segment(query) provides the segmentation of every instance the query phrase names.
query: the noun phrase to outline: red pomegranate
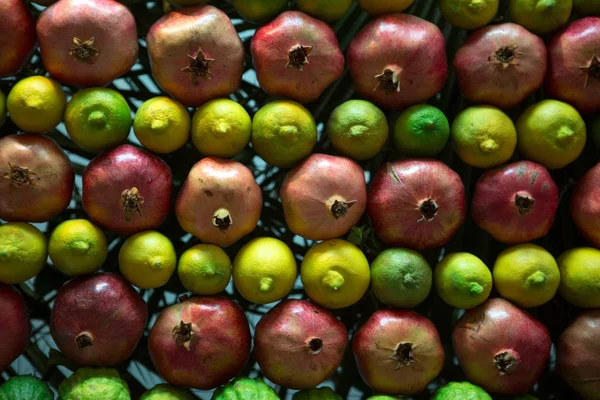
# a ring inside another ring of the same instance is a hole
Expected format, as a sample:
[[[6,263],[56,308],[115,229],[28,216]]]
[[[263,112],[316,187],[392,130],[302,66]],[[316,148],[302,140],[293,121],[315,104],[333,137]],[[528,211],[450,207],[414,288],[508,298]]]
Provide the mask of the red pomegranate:
[[[35,21],[33,16],[24,0],[2,0],[0,3],[0,21],[2,24],[3,32],[0,36],[0,78],[12,75],[19,71],[29,60],[32,53],[35,47],[36,41]]]
[[[328,86],[341,77],[344,69],[344,57],[339,47],[335,33],[329,25],[304,13],[297,11],[288,11],[281,14],[271,22],[257,30],[251,42],[251,50],[258,80],[261,86],[268,94],[286,97],[304,103],[316,100]]]
[[[60,214],[69,204],[71,200],[74,182],[74,171],[69,159],[59,146],[50,138],[36,134],[7,135],[0,140],[0,175],[5,179],[0,179],[0,218],[9,221],[44,222]]]
[[[207,157],[194,165],[183,185],[176,201],[176,212],[177,218],[182,228],[205,242],[222,246],[227,246],[236,242],[255,228],[259,220],[262,207],[262,192],[251,171],[240,162],[213,157]]]
[[[573,22],[565,28],[552,37],[548,45],[549,67],[545,85],[549,95],[571,104],[581,112],[586,114],[600,111],[600,97],[598,93],[600,86],[600,17],[587,17]]]
[[[256,327],[254,339],[254,353],[261,370],[267,378],[278,385],[297,390],[312,389],[333,375],[342,361],[348,340],[348,332],[343,323],[336,318],[328,311],[308,301],[291,299],[281,302],[262,317]]]
[[[466,218],[466,210],[464,186],[458,174],[439,161],[426,159],[411,159],[402,161],[390,162],[381,167],[373,180],[368,198],[367,210],[377,236],[389,245],[408,247],[419,250],[427,249],[443,245],[448,242]]]
[[[251,338],[248,322],[241,307],[231,300],[219,297],[194,297],[177,304],[170,306],[161,312],[149,335],[149,350],[152,361],[158,373],[168,382],[173,385],[184,386],[204,390],[212,389],[225,383],[237,374],[245,365],[249,357],[251,342]]]
[[[493,105],[502,108],[511,108],[522,102],[527,96],[539,88],[543,83],[547,68],[547,52],[543,40],[519,25],[512,23],[486,26],[473,32],[456,54],[453,64],[458,84],[463,95],[473,102]]]
[[[24,352],[29,342],[31,331],[29,316],[25,302],[19,291],[10,285],[0,283],[0,315],[2,315],[2,324],[0,324],[0,336],[2,339],[2,344],[0,347],[0,372],[6,370],[12,362]]]
[[[596,247],[600,248],[600,231],[598,228],[600,225],[600,162],[584,175],[575,187],[571,201],[570,207],[571,215],[579,231]]]
[[[159,19],[150,29],[147,36],[147,46],[151,61],[153,76],[160,87],[186,106],[198,106],[209,100],[235,92],[240,87],[244,64],[244,51],[243,44],[228,16],[213,6],[206,5],[184,8],[173,11]]]
[[[100,86],[106,85],[130,70],[136,62],[138,53],[138,39],[135,20],[128,8],[113,0],[60,0],[43,11],[38,19],[37,31],[43,63],[46,70],[60,82],[83,87]]]
[[[285,217],[287,225],[293,232],[310,240],[322,240],[335,238],[346,234],[360,219],[365,210],[367,200],[365,179],[363,170],[358,164],[348,158],[314,153],[293,169],[287,173],[280,192]]]
[[[83,192],[82,196],[83,208],[92,219],[102,226],[114,232],[125,235],[155,228],[164,221],[169,211],[171,203],[172,177],[171,171],[167,164],[155,155],[133,146],[125,144],[116,147],[98,156],[91,161],[83,173]]]
[[[411,15],[398,13],[383,15],[373,20],[362,29],[350,43],[347,54],[347,61],[354,84],[359,95],[385,108],[392,109],[401,109],[425,101],[440,91],[445,83],[448,71],[444,38],[438,27],[423,19]]]
[[[70,280],[59,289],[52,311],[50,328],[52,337],[60,350],[70,359],[80,365],[91,366],[112,366],[120,363],[129,358],[135,349],[144,331],[147,321],[148,311],[147,306],[140,294],[122,277],[115,273],[99,273]]]
[[[455,354],[463,371],[470,382],[480,386],[489,391],[502,394],[518,394],[528,391],[536,383],[548,360],[551,346],[551,341],[547,328],[525,311],[503,299],[494,298],[473,309],[467,311],[460,319],[454,329],[452,337]]]
[[[414,394],[423,391],[426,387],[441,371],[444,361],[444,352],[439,335],[433,323],[428,319],[409,310],[389,309],[383,309],[375,312],[359,329],[352,340],[352,347],[359,371],[363,379],[374,391],[389,394]]]
[[[552,226],[558,205],[559,199],[559,190],[546,168],[539,164],[529,161],[521,161],[487,171],[479,178],[476,186],[471,209],[471,214],[477,225],[492,235],[495,239],[504,243],[512,244],[523,243],[545,236]]]

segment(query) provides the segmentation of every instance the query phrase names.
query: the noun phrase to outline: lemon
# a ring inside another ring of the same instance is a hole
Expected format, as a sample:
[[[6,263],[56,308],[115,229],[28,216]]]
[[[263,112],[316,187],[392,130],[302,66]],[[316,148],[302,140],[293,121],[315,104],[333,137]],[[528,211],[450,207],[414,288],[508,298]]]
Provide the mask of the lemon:
[[[347,307],[354,304],[362,298],[370,284],[370,274],[369,263],[360,249],[353,244],[341,239],[330,239],[315,245],[307,252],[301,265],[301,278],[306,292],[313,301],[325,307],[335,309]]]
[[[400,115],[396,121],[394,131],[394,143],[397,149],[404,155],[410,157],[433,157],[440,153],[444,148],[448,141],[450,133],[450,128],[448,120],[442,111],[435,107],[427,105],[416,105],[407,109]]]
[[[530,31],[539,35],[548,34],[553,32],[565,24],[569,19],[573,4],[573,0],[510,0],[509,5],[509,11],[511,19],[514,23],[521,25]]]
[[[203,295],[211,295],[216,294],[224,290],[227,286],[231,277],[231,261],[227,254],[218,246],[207,244],[199,244],[185,251],[180,257],[177,269],[179,278],[185,288],[193,293]]]
[[[533,307],[541,305],[553,298],[560,284],[561,276],[556,262],[552,255],[540,246],[529,244],[513,246],[502,252],[498,257],[493,268],[493,278],[495,286],[501,296],[523,307]]]
[[[395,13],[399,13],[405,11],[415,0],[358,0],[358,3],[361,8],[368,13],[373,14]]]
[[[242,247],[235,258],[232,270],[233,280],[237,289],[246,300],[259,304],[265,304],[277,301],[285,297],[291,290],[297,275],[297,267],[293,253],[285,243],[275,238],[264,237],[254,239]]]
[[[7,111],[6,106],[6,97],[2,91],[0,89],[0,127],[3,125],[6,120],[6,115]]]
[[[226,158],[232,157],[241,151],[248,143],[250,139],[252,128],[252,122],[250,117],[244,108],[234,101],[227,99],[217,99],[208,102],[199,108],[194,114],[192,124],[192,140],[197,149],[203,154],[207,156],[214,156]]]
[[[190,117],[186,108],[180,103],[167,97],[159,96],[146,101],[141,105],[136,114],[133,124],[135,135],[143,146],[152,152],[164,154],[173,152],[182,147],[187,141],[190,135],[190,128],[191,124]]]
[[[464,252],[447,254],[443,259],[436,267],[434,273],[434,280],[437,292],[444,302],[454,307],[464,309],[471,309],[485,302],[491,293],[492,287],[492,274],[486,265],[479,258],[472,254]]]
[[[119,253],[119,268],[124,277],[132,284],[142,289],[148,289],[160,287],[166,284],[175,270],[177,263],[176,253],[172,243],[167,237],[156,231],[143,231],[129,237],[122,246]]]
[[[42,133],[47,132],[55,128],[62,120],[66,104],[66,97],[64,92],[59,84],[53,80],[42,76],[32,76],[19,81],[12,89],[9,94],[7,100],[7,107],[11,120],[22,130],[29,133]]]
[[[472,30],[486,25],[492,21],[496,15],[499,4],[498,0],[440,0],[440,8],[443,18],[452,25],[461,29]]]
[[[81,148],[90,152],[99,152],[115,146],[126,139],[132,126],[131,112],[128,104],[124,97],[117,91],[105,88],[91,88],[79,91],[73,96],[67,105],[64,118],[67,132],[70,138]]]
[[[233,4],[235,9],[242,18],[252,22],[263,22],[272,19],[285,9],[287,8],[289,0],[233,0]]]
[[[46,264],[47,256],[47,244],[44,236],[39,229],[27,223],[21,222],[10,222],[0,226],[0,281],[9,284],[20,284],[37,275],[43,268]]]
[[[558,259],[558,263],[561,276],[561,282],[558,290],[561,296],[570,303],[578,307],[585,308],[600,308],[600,250],[593,248],[576,248],[564,252]]]
[[[366,160],[374,156],[379,153],[386,142],[389,134],[389,128],[385,114],[376,106],[368,101],[360,100],[349,100],[336,108],[332,113],[327,124],[327,134],[332,144],[337,151],[357,160]]]
[[[582,152],[586,142],[586,125],[578,111],[569,104],[555,100],[544,100],[527,108],[519,118],[517,122],[518,144],[520,153],[526,158],[537,162],[551,169],[561,168],[573,162]]]
[[[573,0],[573,6],[578,15],[583,16],[600,16],[600,0]]]
[[[512,156],[517,143],[517,136],[514,124],[506,114],[496,107],[483,105],[467,108],[458,115],[451,126],[451,135],[456,151],[463,162],[478,168],[487,168],[499,165],[508,161]]]
[[[54,265],[63,273],[70,276],[78,276],[92,273],[102,266],[107,257],[108,253],[107,243],[104,233],[97,226],[86,220],[82,219],[75,219],[62,222],[54,230],[50,236],[48,247],[48,253]]]
[[[337,20],[345,15],[351,7],[353,0],[298,0],[297,5],[300,11],[304,12],[314,17],[328,22]]]
[[[251,143],[256,153],[268,163],[280,167],[286,168],[291,167],[311,153],[317,141],[317,128],[313,117],[309,111],[297,102],[282,100],[266,103],[255,115],[252,124],[252,130]]]

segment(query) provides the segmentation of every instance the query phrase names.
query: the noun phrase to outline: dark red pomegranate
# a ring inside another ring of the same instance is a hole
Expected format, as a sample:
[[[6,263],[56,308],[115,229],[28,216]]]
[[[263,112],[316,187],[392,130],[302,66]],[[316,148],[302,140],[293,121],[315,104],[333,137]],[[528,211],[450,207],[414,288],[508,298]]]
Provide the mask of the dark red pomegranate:
[[[36,134],[7,135],[0,139],[0,218],[9,221],[44,222],[60,214],[69,204],[71,200],[74,182],[74,171],[69,159],[59,146],[50,138]]]
[[[2,0],[0,3],[0,21],[2,24],[3,32],[0,36],[0,78],[12,75],[19,71],[29,60],[32,53],[35,47],[36,41],[35,20],[27,4],[24,0]]]
[[[161,312],[149,335],[149,350],[152,361],[158,373],[168,382],[173,385],[190,387],[203,390],[212,389],[225,383],[237,374],[245,365],[249,357],[251,342],[251,338],[248,322],[241,307],[233,301],[219,297],[194,297],[169,307]]]
[[[390,109],[401,109],[425,101],[440,91],[445,83],[448,71],[444,38],[438,27],[423,19],[407,14],[396,13],[383,15],[373,20],[360,31],[348,46],[347,61],[354,84],[359,95],[383,107]]]
[[[148,312],[147,306],[140,294],[120,275],[115,273],[98,273],[92,275],[76,278],[68,282],[59,289],[52,311],[50,328],[52,337],[60,350],[70,359],[80,365],[91,366],[113,366],[122,362],[129,358],[135,349],[146,327]]]
[[[0,325],[0,336],[2,339],[2,344],[0,347],[0,372],[8,368],[11,363],[25,351],[29,342],[31,331],[29,316],[25,302],[19,291],[10,285],[0,283],[0,315],[2,315],[2,322]]]
[[[571,201],[570,207],[571,215],[579,231],[596,247],[600,247],[600,231],[598,228],[600,225],[600,162],[584,175],[575,187]]]

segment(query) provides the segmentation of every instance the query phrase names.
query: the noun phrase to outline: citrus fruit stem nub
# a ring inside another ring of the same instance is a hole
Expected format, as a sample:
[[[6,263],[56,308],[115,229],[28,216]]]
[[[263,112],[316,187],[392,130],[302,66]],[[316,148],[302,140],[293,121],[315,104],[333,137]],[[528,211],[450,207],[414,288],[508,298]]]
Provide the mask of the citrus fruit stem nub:
[[[393,355],[388,358],[397,361],[398,365],[394,369],[397,370],[403,366],[407,366],[414,363],[413,346],[414,345],[410,342],[399,343]]]
[[[92,125],[97,128],[102,128],[106,126],[107,120],[107,119],[103,112],[99,111],[92,111],[88,117],[88,122]]]
[[[83,255],[87,253],[90,248],[90,244],[83,240],[79,240],[72,243],[72,247],[75,252],[81,255]]]
[[[492,139],[487,139],[483,141],[482,141],[479,146],[481,150],[482,151],[486,153],[492,153],[498,150],[499,146],[500,147],[496,141]]]
[[[370,128],[364,125],[353,125],[349,130],[349,135],[354,137],[358,137],[358,138],[368,133],[368,132]]]
[[[539,271],[536,271],[536,272],[530,275],[526,280],[529,286],[530,285],[538,285],[543,284],[546,280],[546,276],[543,272]]]
[[[436,215],[439,208],[438,204],[432,199],[427,199],[422,201],[421,201],[419,205],[419,209],[421,213],[421,217],[417,222],[424,222],[422,221],[428,222],[434,219]]]
[[[348,202],[337,200],[335,200],[332,205],[330,209],[331,212],[335,219],[338,219],[346,215],[347,211],[351,208],[353,204],[357,202],[358,201],[354,200]]]
[[[25,100],[25,105],[26,107],[34,110],[38,110],[42,104],[42,103],[38,98],[34,98],[30,97]]]
[[[161,257],[156,256],[158,257],[153,257],[150,261],[150,268],[153,270],[158,271],[162,270],[164,266]]]
[[[478,295],[482,293],[484,290],[484,289],[479,283],[475,282],[469,282],[468,284],[469,292],[474,295]]]
[[[161,131],[165,130],[168,126],[169,124],[168,120],[160,119],[156,119],[152,121],[150,127],[153,131]]]
[[[493,357],[493,361],[495,366],[499,372],[501,376],[507,374],[511,374],[519,364],[514,354],[512,354],[512,351],[503,351],[498,353]]]
[[[552,8],[556,6],[557,2],[556,0],[538,0],[537,4],[536,5],[536,10],[541,11],[543,11]]]
[[[515,205],[520,215],[523,216],[531,212],[534,208],[535,203],[535,199],[530,196],[526,194],[521,194],[517,193],[515,196]]]
[[[311,338],[307,343],[307,347],[310,353],[314,355],[316,355],[322,352],[323,348],[323,343],[322,339],[318,338]]]
[[[469,8],[472,10],[477,11],[482,8],[485,4],[484,3],[482,0],[471,0],[469,4]]]
[[[385,68],[381,74],[375,76],[378,82],[373,91],[381,90],[387,95],[398,92],[400,92],[400,83],[398,75],[398,72],[390,68]]]
[[[312,46],[305,46],[298,44],[296,44],[289,50],[288,55],[288,60],[285,68],[294,68],[302,72],[304,64],[309,64],[308,56],[312,50]]]
[[[223,232],[227,231],[232,224],[232,219],[228,210],[221,208],[216,211],[213,215],[213,225],[219,228]]]
[[[216,275],[222,275],[221,271],[217,268],[212,265],[207,264],[203,264],[201,268],[201,275],[205,277],[212,277]]]
[[[90,332],[85,331],[76,336],[75,340],[77,347],[77,348],[82,349],[90,346],[93,345],[94,339],[93,341],[93,336]]]
[[[269,277],[261,277],[259,281],[259,290],[264,293],[269,291],[272,289],[273,279]]]
[[[405,274],[403,279],[404,281],[404,285],[408,287],[414,287],[418,280],[413,274],[408,273],[406,274]]]
[[[335,291],[337,291],[343,286],[345,281],[343,276],[337,271],[329,270],[325,275],[322,280],[322,284],[327,287]]]
[[[215,127],[213,131],[216,137],[221,137],[228,133],[229,131],[229,126],[228,124],[224,122],[219,122]]]
[[[561,126],[558,131],[556,137],[559,143],[564,146],[567,146],[572,143],[572,142],[575,137],[575,133],[570,127],[566,126]]]
[[[186,350],[190,350],[190,343],[193,336],[193,332],[192,323],[185,323],[181,320],[180,323],[173,328],[172,333],[177,345],[180,346],[185,346]]]

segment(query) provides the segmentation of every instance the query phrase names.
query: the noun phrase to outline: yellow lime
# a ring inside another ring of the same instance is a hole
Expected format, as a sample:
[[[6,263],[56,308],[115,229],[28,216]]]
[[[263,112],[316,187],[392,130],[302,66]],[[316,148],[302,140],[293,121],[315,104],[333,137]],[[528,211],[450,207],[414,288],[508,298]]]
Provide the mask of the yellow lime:
[[[224,290],[227,286],[231,277],[231,261],[227,254],[218,246],[207,244],[199,244],[185,251],[180,257],[177,269],[179,278],[185,288],[193,293],[203,295],[211,295],[216,294]]]
[[[561,282],[558,290],[561,296],[570,303],[578,307],[585,308],[600,308],[600,250],[593,248],[576,248],[564,252],[558,259],[558,263],[561,276]]]
[[[531,244],[521,244],[509,248],[501,253],[496,260],[493,270],[493,276],[494,284],[501,296],[523,307],[534,307],[544,304],[553,298],[559,286],[561,278],[557,264],[553,256],[547,251],[539,246]]]
[[[532,32],[540,35],[552,33],[565,24],[569,19],[573,4],[573,0],[510,0],[509,5],[509,11],[511,19],[514,23],[521,25]]]
[[[492,288],[492,274],[486,265],[477,257],[472,254],[463,252],[461,253],[454,253],[446,255],[443,259],[436,267],[434,273],[434,280],[437,292],[445,302],[453,307],[464,309],[471,309],[483,303],[490,295]]]
[[[248,143],[250,139],[252,130],[252,121],[246,110],[240,104],[228,99],[216,99],[206,103],[195,112],[192,123],[192,140],[197,149],[204,155],[226,158],[232,157],[241,151]]]
[[[353,0],[297,0],[297,5],[300,11],[304,12],[316,18],[326,21],[334,21],[344,16],[351,7]]]
[[[440,0],[440,8],[443,18],[454,26],[463,29],[472,30],[486,25],[494,19],[498,10],[499,0]]]
[[[160,287],[167,283],[176,268],[177,262],[176,253],[172,243],[167,237],[156,231],[144,231],[133,235],[128,238],[121,248],[119,254],[119,267],[121,272],[128,281],[134,285],[142,289],[148,289]]]
[[[0,281],[9,284],[20,284],[37,275],[43,268],[46,264],[47,256],[47,243],[45,238],[41,231],[32,225],[22,222],[10,222],[0,226]]]
[[[232,273],[235,286],[240,293],[246,300],[259,304],[265,304],[277,301],[285,297],[292,290],[297,274],[297,267],[293,253],[285,243],[275,238],[264,237],[254,239],[242,247],[236,256],[233,265]]]
[[[450,128],[448,120],[442,111],[435,107],[428,105],[416,105],[405,110],[396,120],[393,139],[396,147],[403,155],[410,157],[433,157],[443,150],[448,141],[450,133]]]
[[[106,259],[108,254],[107,242],[104,233],[97,226],[86,220],[82,219],[64,221],[56,227],[50,236],[48,247],[48,253],[54,265],[63,273],[70,276],[76,276],[89,274],[100,268]]]
[[[135,135],[143,146],[152,152],[164,154],[173,152],[183,146],[187,141],[190,135],[190,129],[191,123],[189,114],[186,108],[180,103],[170,98],[160,96],[148,100],[141,105],[136,114],[133,124]]]
[[[6,97],[2,91],[0,89],[0,127],[3,125],[6,120],[6,115],[7,111],[6,106]]]
[[[55,128],[62,120],[66,104],[66,97],[64,92],[59,84],[53,80],[42,76],[31,76],[20,81],[13,87],[8,96],[7,103],[7,107],[11,120],[22,130],[29,133],[42,133],[47,132]]]
[[[586,142],[586,125],[578,111],[569,104],[555,100],[544,100],[527,108],[519,118],[517,122],[518,144],[520,153],[526,158],[542,164],[550,169],[562,168],[575,160],[582,152]]]
[[[359,248],[353,244],[341,239],[330,239],[315,245],[307,252],[301,265],[301,278],[306,292],[313,301],[325,307],[335,309],[347,307],[354,304],[362,298],[370,284],[370,273],[369,264],[365,256]]]
[[[573,0],[573,6],[577,14],[581,16],[600,16],[600,0]]]
[[[271,19],[277,16],[282,11],[287,8],[289,0],[233,0],[234,7],[240,16],[248,21],[260,23]]]
[[[399,13],[405,11],[415,0],[358,0],[358,3],[361,8],[368,13],[373,14],[395,13]]]
[[[317,141],[317,129],[314,119],[309,111],[297,102],[282,100],[277,100],[266,104],[255,114],[252,124],[252,146],[258,155],[268,163],[276,166],[286,168],[291,167],[311,153]]]
[[[506,114],[496,107],[483,105],[467,108],[458,115],[451,126],[451,134],[455,149],[461,159],[468,164],[480,168],[488,168],[505,163],[512,157],[517,143],[517,136],[514,124]]]

